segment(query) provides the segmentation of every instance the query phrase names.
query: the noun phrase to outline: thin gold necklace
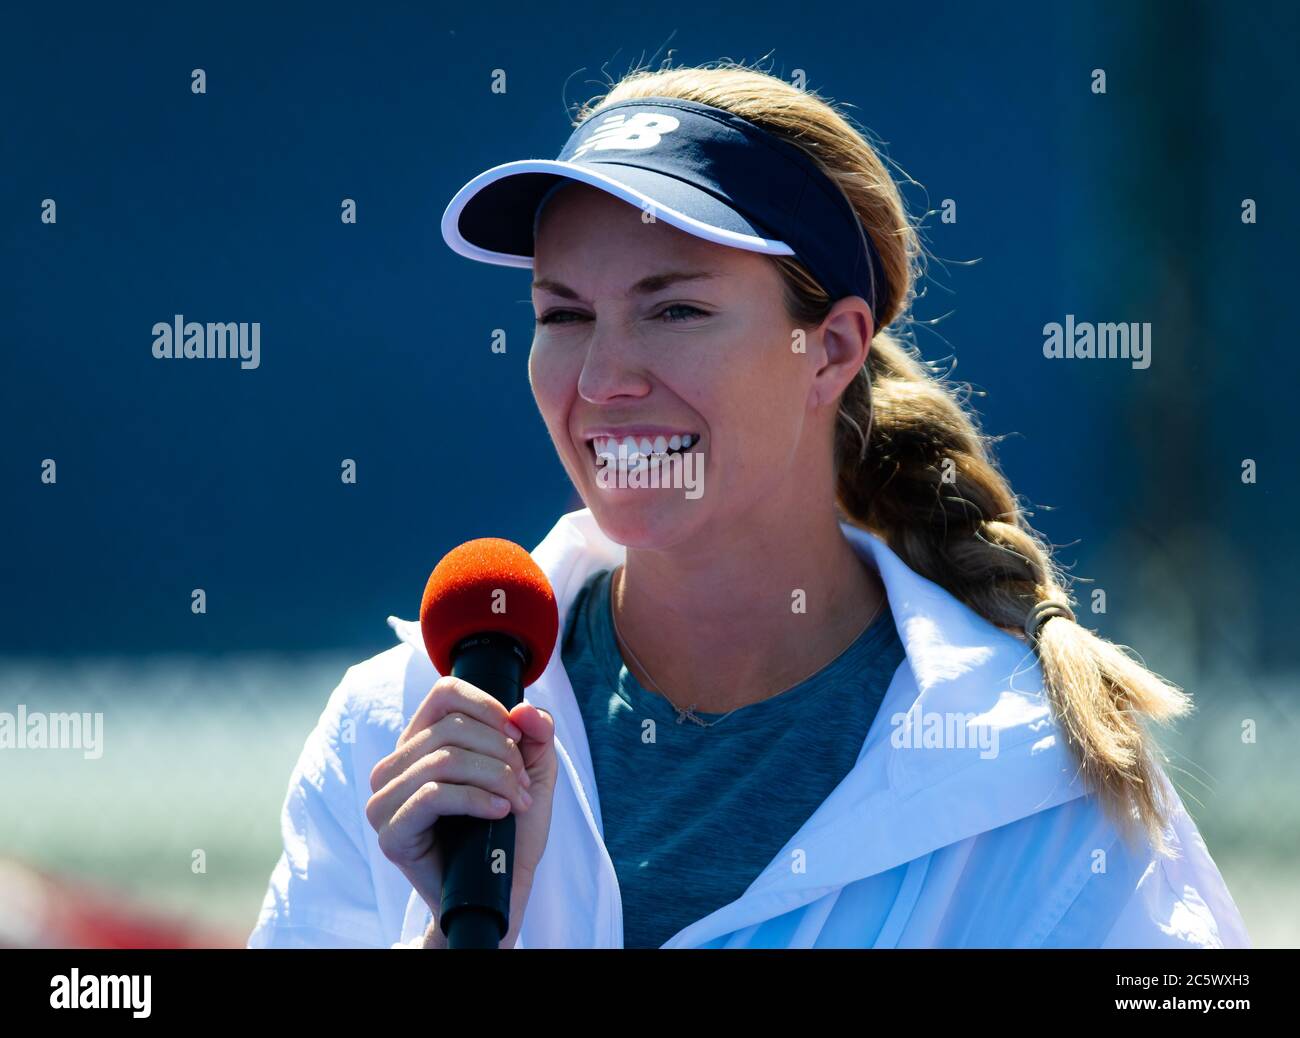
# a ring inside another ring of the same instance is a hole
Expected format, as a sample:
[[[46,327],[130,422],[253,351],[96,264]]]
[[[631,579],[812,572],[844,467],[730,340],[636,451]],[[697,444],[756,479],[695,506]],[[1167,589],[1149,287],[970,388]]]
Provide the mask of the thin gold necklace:
[[[611,618],[618,643],[650,681],[649,688],[663,697],[676,712],[676,723],[681,724],[687,719],[702,727],[713,727],[743,707],[737,707],[711,722],[704,721],[694,713],[695,703],[684,709],[679,707],[668,697],[630,647],[619,630],[614,602],[618,600],[618,595],[611,591]],[[879,616],[887,598],[883,593],[876,609],[858,634],[834,659],[838,657],[860,638]],[[819,666],[816,670],[776,693],[766,697],[761,702],[782,694],[799,685],[820,671]],[[619,591],[621,591],[625,567],[620,564],[615,574]]]

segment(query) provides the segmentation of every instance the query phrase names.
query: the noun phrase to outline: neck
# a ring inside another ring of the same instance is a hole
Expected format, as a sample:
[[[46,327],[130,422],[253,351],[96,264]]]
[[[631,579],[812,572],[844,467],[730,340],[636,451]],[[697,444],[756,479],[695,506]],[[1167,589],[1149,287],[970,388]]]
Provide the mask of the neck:
[[[626,665],[642,684],[659,692],[681,709],[693,704],[700,713],[724,713],[776,695],[816,673],[851,644],[884,601],[884,588],[874,570],[857,556],[831,508],[816,523],[801,519],[798,537],[788,537],[788,527],[750,528],[728,541],[725,550],[685,553],[628,549],[623,578],[615,583],[613,605],[619,630],[632,652],[623,651]]]

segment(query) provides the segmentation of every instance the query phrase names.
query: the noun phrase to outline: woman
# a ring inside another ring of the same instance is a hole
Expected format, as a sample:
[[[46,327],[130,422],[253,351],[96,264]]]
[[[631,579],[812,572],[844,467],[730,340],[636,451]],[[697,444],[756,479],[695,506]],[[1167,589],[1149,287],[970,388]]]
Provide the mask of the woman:
[[[532,268],[536,329],[529,369],[535,399],[566,470],[588,508],[564,517],[533,554],[557,590],[562,640],[542,677],[511,712],[481,690],[432,671],[417,624],[389,617],[403,644],[349,671],[304,749],[284,810],[285,848],[249,946],[346,944],[446,947],[436,922],[441,872],[430,829],[440,815],[517,816],[511,925],[501,947],[1243,946],[1249,941],[1239,914],[1143,727],[1187,712],[1187,696],[1076,622],[1059,574],[960,401],[888,329],[908,312],[920,249],[896,187],[875,152],[829,103],[758,71],[729,67],[632,74],[583,115],[558,159],[509,162],[470,180],[447,208],[442,231],[456,252],[491,263]]]

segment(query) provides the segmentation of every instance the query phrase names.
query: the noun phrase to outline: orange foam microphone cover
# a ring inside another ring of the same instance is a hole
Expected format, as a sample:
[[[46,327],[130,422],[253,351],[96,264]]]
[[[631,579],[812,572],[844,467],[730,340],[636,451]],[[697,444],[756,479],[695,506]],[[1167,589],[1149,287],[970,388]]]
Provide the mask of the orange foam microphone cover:
[[[546,668],[557,640],[559,621],[554,592],[546,576],[523,546],[502,538],[480,538],[463,543],[446,554],[431,573],[422,598],[420,620],[424,644],[439,674],[451,674],[453,649],[466,637],[496,631],[513,637],[526,649],[529,659],[521,681],[524,688],[533,683]]]

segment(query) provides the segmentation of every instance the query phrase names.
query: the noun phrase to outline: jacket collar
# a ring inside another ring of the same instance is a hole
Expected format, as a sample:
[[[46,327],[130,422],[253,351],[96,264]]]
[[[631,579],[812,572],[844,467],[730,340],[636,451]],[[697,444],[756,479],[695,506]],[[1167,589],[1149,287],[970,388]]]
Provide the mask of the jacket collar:
[[[841,528],[862,559],[877,568],[907,657],[892,679],[855,766],[740,898],[679,932],[665,947],[695,944],[787,912],[830,891],[1083,795],[1086,790],[1046,698],[1037,659],[1024,642],[987,621],[936,584],[913,571],[876,535],[844,522]],[[627,550],[604,535],[588,508],[564,515],[532,554],[553,585],[562,624],[578,592],[592,572],[621,564]],[[589,744],[575,696],[557,648],[541,678],[525,692],[527,699],[555,718],[557,753],[603,851],[603,831]],[[419,623],[390,616],[387,620],[400,639],[427,661]],[[791,856],[797,850],[804,852],[805,870],[791,869]]]

